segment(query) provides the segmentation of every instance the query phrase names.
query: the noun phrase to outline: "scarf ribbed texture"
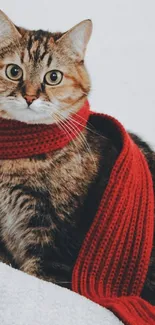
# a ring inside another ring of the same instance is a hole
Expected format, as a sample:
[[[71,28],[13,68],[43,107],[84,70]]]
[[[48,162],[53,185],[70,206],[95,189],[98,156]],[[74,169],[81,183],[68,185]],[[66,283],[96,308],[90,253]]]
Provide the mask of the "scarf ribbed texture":
[[[72,140],[77,137],[79,133],[83,130],[87,122],[90,113],[89,109],[89,105],[87,101],[79,111],[77,115],[73,113],[72,118],[72,127],[69,121],[63,122],[61,126],[59,126],[56,124],[49,125],[43,124],[27,124],[22,122],[0,118],[0,159],[11,159],[26,158],[56,150],[64,147]],[[66,131],[63,130],[65,126]]]
[[[49,152],[64,147],[83,130],[89,117],[98,117],[100,126],[110,123],[115,132],[121,140],[121,149],[118,157],[112,170],[108,184],[103,194],[98,209],[91,226],[85,238],[74,268],[72,278],[72,290],[113,311],[126,325],[155,325],[155,307],[154,307],[139,297],[144,284],[149,265],[153,242],[154,218],[154,198],[152,178],[146,161],[142,153],[119,122],[113,118],[107,115],[90,112],[88,101],[77,114],[72,116],[76,121],[77,129],[68,130],[69,134],[65,132],[56,125],[30,125],[15,121],[9,121],[4,119],[0,119],[0,159],[13,159],[30,157],[35,155]],[[69,121],[64,124],[69,126]]]
[[[143,287],[148,269],[153,242],[154,222],[154,198],[152,178],[146,161],[142,153],[119,122],[110,116],[93,113],[91,114],[100,116],[100,126],[103,121],[103,125],[110,122],[113,127],[121,137],[122,143],[122,148],[118,158],[114,166],[106,189],[103,195],[93,222],[85,238],[73,271],[72,282],[72,289],[99,304],[110,309],[126,324],[131,325],[145,325],[143,324],[155,325],[155,307],[154,307],[139,297]]]

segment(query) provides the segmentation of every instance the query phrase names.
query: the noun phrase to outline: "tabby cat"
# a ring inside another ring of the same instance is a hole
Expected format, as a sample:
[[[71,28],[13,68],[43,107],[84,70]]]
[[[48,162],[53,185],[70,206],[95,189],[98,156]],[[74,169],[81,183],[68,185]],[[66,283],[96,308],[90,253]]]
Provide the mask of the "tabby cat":
[[[35,156],[31,158],[8,160],[0,160],[0,260],[30,274],[66,287],[70,287],[72,270],[85,235],[89,228],[103,192],[108,182],[110,173],[119,153],[118,148],[113,145],[111,139],[95,132],[91,123],[88,123],[82,134],[62,149],[47,154]],[[77,113],[86,100],[90,90],[90,79],[84,63],[84,57],[87,44],[91,35],[92,27],[92,22],[88,20],[84,21],[65,33],[52,33],[40,30],[36,31],[31,31],[15,26],[4,13],[0,10],[0,118],[11,119],[33,124],[37,123],[52,124],[67,119],[73,112]],[[142,294],[143,298],[155,304],[155,255],[155,244],[150,261],[150,266]],[[135,135],[131,135],[145,155],[149,165],[155,186],[155,154],[150,147]]]

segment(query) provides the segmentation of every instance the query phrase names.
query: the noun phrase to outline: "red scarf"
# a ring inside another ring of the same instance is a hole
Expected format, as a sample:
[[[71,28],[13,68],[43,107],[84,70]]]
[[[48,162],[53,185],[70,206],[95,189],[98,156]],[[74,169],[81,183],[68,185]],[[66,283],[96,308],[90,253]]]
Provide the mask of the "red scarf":
[[[62,148],[68,144],[71,140],[77,137],[79,133],[83,130],[87,122],[90,113],[89,108],[88,102],[87,101],[77,114],[73,114],[72,117],[76,122],[74,122],[76,127],[70,127],[69,121],[64,122],[61,127],[55,124],[51,125],[39,124],[27,124],[22,122],[0,118],[0,159],[11,159],[31,157],[40,154],[47,153],[51,151]],[[63,124],[67,131],[65,132],[63,128]]]
[[[29,125],[19,122],[0,119],[0,159],[8,159],[29,157],[33,155],[45,153],[61,148],[78,135],[85,126],[88,118],[96,120],[96,128],[104,131],[107,127],[107,132],[114,140],[119,139],[121,151],[111,173],[108,185],[102,197],[97,213],[84,241],[73,271],[72,284],[72,289],[99,304],[110,309],[127,325],[155,325],[155,308],[140,297],[148,269],[153,242],[154,216],[154,197],[152,179],[147,163],[143,155],[120,123],[113,118],[106,115],[90,112],[88,101],[77,114],[73,116],[77,123],[79,129],[70,131],[69,136],[55,125]]]

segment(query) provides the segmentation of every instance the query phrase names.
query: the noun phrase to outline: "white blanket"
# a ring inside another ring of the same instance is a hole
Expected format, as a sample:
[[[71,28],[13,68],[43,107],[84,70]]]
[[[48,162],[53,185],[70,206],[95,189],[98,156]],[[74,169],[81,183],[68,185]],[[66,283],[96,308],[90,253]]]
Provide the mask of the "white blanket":
[[[71,291],[60,287],[51,283],[48,283],[14,269],[0,262],[0,325],[75,325],[119,325],[123,324],[113,313],[106,309]]]

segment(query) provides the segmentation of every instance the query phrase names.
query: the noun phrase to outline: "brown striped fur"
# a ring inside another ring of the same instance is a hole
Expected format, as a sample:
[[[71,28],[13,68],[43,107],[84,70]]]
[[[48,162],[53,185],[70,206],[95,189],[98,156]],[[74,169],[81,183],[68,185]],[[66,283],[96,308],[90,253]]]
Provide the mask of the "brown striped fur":
[[[112,168],[121,148],[112,145],[112,139],[108,138],[103,134],[96,133],[91,118],[83,134],[64,148],[53,153],[33,157],[29,159],[7,160],[0,160],[0,260],[28,273],[70,288],[72,270],[85,235],[90,226],[98,206],[102,194],[107,184]],[[63,128],[62,121],[73,112],[77,112],[86,99],[90,89],[90,79],[84,64],[84,54],[91,32],[91,21],[85,21],[66,33],[53,33],[42,31],[29,31],[23,28],[17,27],[6,17],[4,13],[0,12],[0,27],[3,22],[4,33],[0,34],[0,116],[25,121],[29,123],[47,123],[60,122]],[[155,249],[153,248],[149,269],[142,296],[151,303],[155,303]],[[155,185],[155,155],[148,145],[141,141],[138,137],[131,135],[144,153],[148,161]],[[23,71],[23,78],[17,82],[9,80],[6,76],[5,71],[7,65],[13,63],[19,65]],[[45,74],[53,69],[63,72],[63,80],[59,85],[51,87],[45,84],[44,79]],[[40,106],[36,106],[36,116],[32,112],[31,107],[23,106],[22,114],[19,108],[26,104],[25,95],[32,96],[41,101]],[[43,106],[44,108],[43,116],[39,113]],[[77,42],[81,36],[81,43]],[[70,126],[72,129],[72,123],[70,119]]]

